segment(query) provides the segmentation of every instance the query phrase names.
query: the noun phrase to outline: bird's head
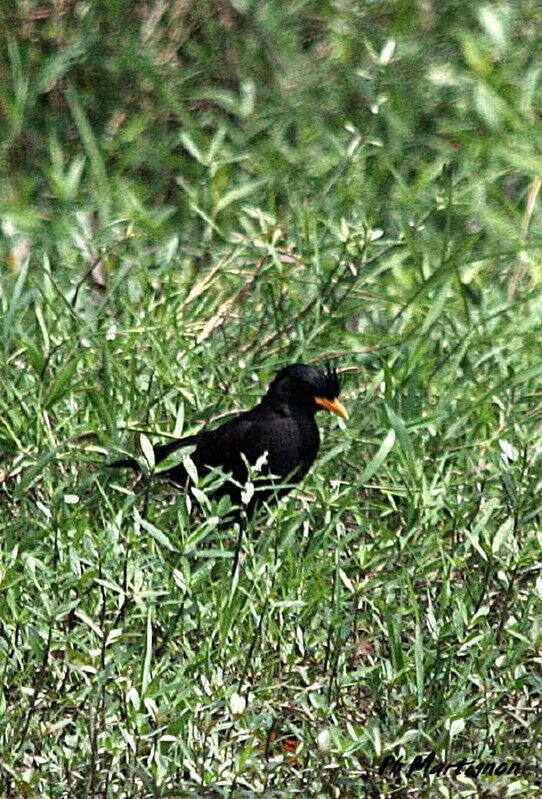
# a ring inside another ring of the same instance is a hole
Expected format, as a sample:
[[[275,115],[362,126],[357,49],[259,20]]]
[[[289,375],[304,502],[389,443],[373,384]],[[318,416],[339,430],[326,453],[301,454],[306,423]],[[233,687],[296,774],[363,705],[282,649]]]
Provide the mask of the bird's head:
[[[340,382],[336,369],[327,364],[325,371],[303,363],[296,363],[281,369],[275,377],[268,390],[267,397],[274,401],[278,401],[294,407],[301,407],[315,412],[322,408],[332,411],[342,417],[347,418],[348,414],[344,406],[338,399],[341,387]]]

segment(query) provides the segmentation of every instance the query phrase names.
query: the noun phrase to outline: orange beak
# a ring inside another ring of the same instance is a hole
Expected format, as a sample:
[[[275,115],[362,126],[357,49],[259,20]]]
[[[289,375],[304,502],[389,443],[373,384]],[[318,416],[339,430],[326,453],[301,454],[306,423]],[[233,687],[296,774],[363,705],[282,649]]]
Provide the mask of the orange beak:
[[[348,414],[346,409],[343,405],[338,398],[331,400],[321,397],[315,397],[315,403],[320,406],[344,418],[348,418]]]

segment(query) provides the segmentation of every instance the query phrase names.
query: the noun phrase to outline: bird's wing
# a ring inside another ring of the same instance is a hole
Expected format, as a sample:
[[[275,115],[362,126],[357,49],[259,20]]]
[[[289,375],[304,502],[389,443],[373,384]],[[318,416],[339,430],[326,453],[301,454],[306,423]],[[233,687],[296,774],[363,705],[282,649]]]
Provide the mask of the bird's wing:
[[[224,424],[215,430],[201,433],[198,439],[196,450],[190,455],[198,470],[203,473],[206,468],[218,468],[231,474],[239,482],[245,482],[247,475],[245,460],[253,466],[264,453],[269,452],[269,458],[264,470],[285,477],[295,468],[300,465],[299,452],[301,442],[298,428],[294,419],[257,407]],[[316,453],[310,457],[311,464]]]
[[[243,454],[250,463],[254,463],[257,459],[266,449],[261,420],[255,418],[249,412],[227,422],[216,429],[211,431],[203,431],[198,438],[195,452],[191,456],[198,470],[203,467],[218,467],[227,472],[231,473],[235,479],[243,480],[246,475],[246,469],[242,458]]]

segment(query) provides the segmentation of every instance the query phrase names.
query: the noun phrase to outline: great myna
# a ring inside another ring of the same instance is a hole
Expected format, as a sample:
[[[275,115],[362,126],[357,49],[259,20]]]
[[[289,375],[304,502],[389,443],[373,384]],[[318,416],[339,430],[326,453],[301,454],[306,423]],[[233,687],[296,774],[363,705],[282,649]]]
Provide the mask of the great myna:
[[[200,478],[214,470],[227,476],[212,493],[214,499],[227,495],[233,505],[241,506],[243,489],[249,474],[247,465],[254,466],[263,455],[261,474],[269,476],[256,482],[256,491],[244,507],[247,516],[251,517],[259,504],[273,496],[283,496],[308,473],[317,456],[320,440],[314,414],[321,409],[332,411],[342,417],[347,417],[346,409],[339,400],[340,384],[336,370],[328,365],[325,372],[307,364],[297,363],[280,370],[259,404],[213,430],[203,430],[198,433],[154,448],[154,462],[158,465],[180,448],[195,447],[190,456]],[[159,472],[159,477],[165,477],[183,489],[188,487],[190,480],[187,470],[181,462]],[[110,467],[126,467],[140,469],[137,461],[129,457],[112,463]]]

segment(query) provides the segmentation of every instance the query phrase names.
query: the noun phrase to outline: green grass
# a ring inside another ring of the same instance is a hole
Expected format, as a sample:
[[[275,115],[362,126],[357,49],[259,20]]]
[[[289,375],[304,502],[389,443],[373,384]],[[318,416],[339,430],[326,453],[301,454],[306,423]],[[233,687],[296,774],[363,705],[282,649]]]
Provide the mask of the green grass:
[[[539,796],[539,775],[525,770],[520,778],[377,774],[382,758],[435,753],[438,761],[468,759],[540,766],[542,434],[540,132],[539,10],[534,3],[521,6],[349,2],[132,4],[121,1],[104,4],[12,4],[0,50],[1,167],[2,171],[0,475],[0,795],[12,798],[324,796]],[[348,423],[319,414],[323,445],[314,470],[281,506],[255,519],[245,536],[218,527],[212,502],[204,519],[189,518],[190,499],[160,482],[102,469],[112,450],[140,453],[139,434],[182,434],[256,402],[279,367],[298,360],[316,363],[335,357],[343,374]],[[295,734],[300,746],[293,756],[281,742]]]

